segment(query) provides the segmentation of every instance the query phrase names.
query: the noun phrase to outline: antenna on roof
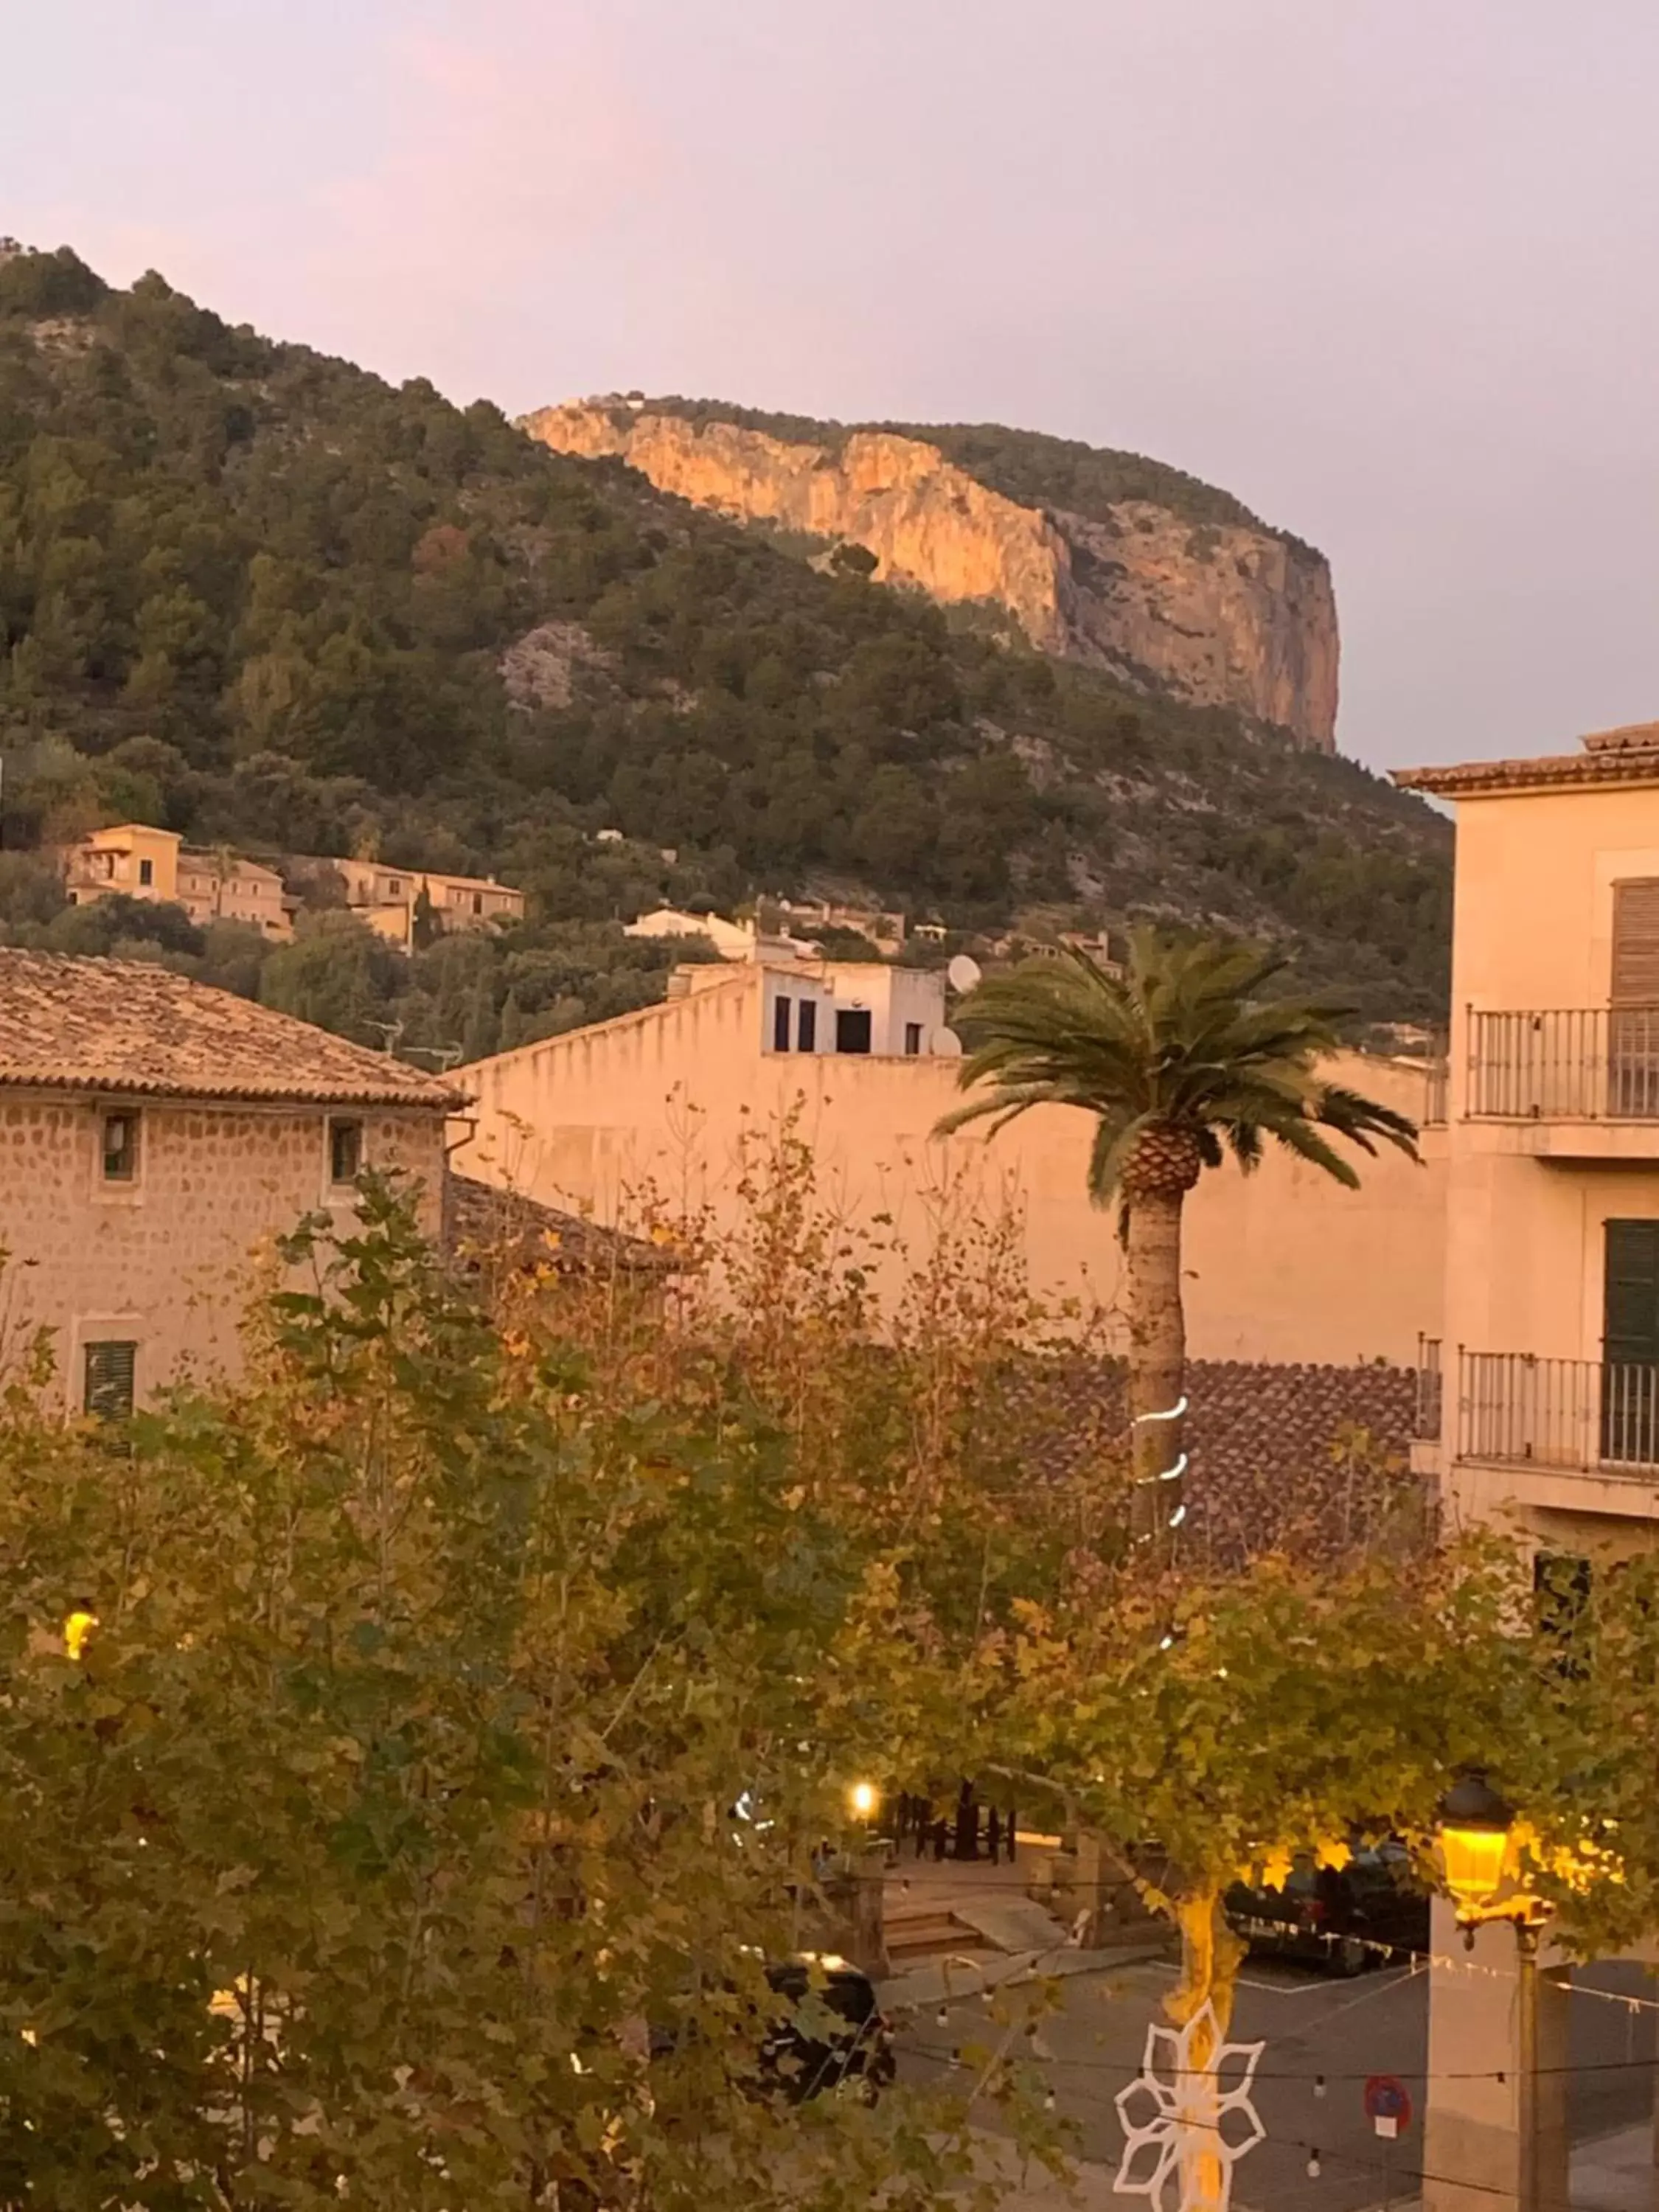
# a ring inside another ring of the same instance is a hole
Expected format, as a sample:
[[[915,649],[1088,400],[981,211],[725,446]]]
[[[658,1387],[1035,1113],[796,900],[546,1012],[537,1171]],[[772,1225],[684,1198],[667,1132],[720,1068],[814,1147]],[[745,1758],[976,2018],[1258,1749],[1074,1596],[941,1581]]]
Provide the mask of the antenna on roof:
[[[417,1056],[428,1058],[435,1061],[439,1073],[447,1073],[463,1060],[465,1053],[464,1044],[453,1042],[441,1046],[412,1046],[406,1048],[405,1057],[411,1058]]]
[[[402,1021],[388,1024],[370,1020],[365,1025],[380,1032],[383,1040],[382,1049],[389,1056],[395,1056],[405,1026]]]

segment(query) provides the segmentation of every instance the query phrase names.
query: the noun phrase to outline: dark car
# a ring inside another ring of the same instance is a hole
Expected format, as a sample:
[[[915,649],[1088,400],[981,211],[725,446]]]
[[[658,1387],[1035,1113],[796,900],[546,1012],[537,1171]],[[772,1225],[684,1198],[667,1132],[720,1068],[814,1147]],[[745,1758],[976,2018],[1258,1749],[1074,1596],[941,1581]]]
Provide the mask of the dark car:
[[[768,1984],[782,2002],[758,2049],[761,2090],[796,2104],[831,2090],[850,2094],[872,2103],[896,2075],[890,2026],[880,2011],[873,1983],[864,1972],[834,1954],[803,1954],[787,1960],[769,1962],[765,1969]],[[676,2045],[673,2031],[653,2029],[650,2040],[653,2056],[663,2056]]]
[[[873,1983],[863,1971],[833,1955],[817,1955],[768,1966],[766,1977],[772,1988],[791,2008],[761,2047],[761,2060],[765,2081],[793,2101],[800,2101],[830,2089],[855,2089],[872,2102],[893,2080],[896,2068],[890,2025],[880,2011]],[[796,2009],[811,2000],[834,2016],[836,2025],[815,2035],[800,2021]],[[823,1976],[822,1986],[812,1988],[814,1969]]]
[[[1283,1887],[1236,1886],[1226,1895],[1229,1922],[1255,1953],[1301,1958],[1350,1976],[1402,1954],[1429,1949],[1430,1898],[1412,1879],[1409,1855],[1402,1844],[1387,1844],[1356,1849],[1344,1869],[1316,1868],[1310,1858],[1297,1858]]]

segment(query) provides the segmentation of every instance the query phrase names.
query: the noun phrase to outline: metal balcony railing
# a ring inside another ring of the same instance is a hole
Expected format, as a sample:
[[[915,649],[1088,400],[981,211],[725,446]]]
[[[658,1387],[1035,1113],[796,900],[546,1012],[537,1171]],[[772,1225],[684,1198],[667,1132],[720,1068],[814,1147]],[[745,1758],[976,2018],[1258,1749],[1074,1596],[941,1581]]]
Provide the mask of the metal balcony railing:
[[[1659,1365],[1599,1363],[1537,1358],[1522,1354],[1464,1352],[1460,1356],[1455,1452],[1458,1459],[1508,1465],[1529,1465],[1581,1473],[1609,1472],[1659,1479]]]
[[[1659,1006],[1469,1013],[1468,1113],[1473,1118],[1659,1121]]]

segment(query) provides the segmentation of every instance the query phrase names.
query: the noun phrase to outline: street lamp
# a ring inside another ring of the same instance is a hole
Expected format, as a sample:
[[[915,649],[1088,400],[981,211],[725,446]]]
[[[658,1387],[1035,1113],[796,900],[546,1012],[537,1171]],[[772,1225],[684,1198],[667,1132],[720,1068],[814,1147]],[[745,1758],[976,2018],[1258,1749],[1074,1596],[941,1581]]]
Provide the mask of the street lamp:
[[[859,1781],[853,1784],[848,1792],[848,1807],[856,1819],[868,1822],[875,1814],[879,1806],[879,1794],[875,1785],[868,1781]]]
[[[1540,2042],[1538,1956],[1540,1925],[1547,1908],[1517,1882],[1504,1895],[1515,1819],[1515,1810],[1492,1789],[1482,1771],[1466,1769],[1442,1802],[1438,1835],[1444,1876],[1468,1948],[1474,1949],[1477,1927],[1485,1921],[1504,1920],[1513,1927],[1517,1945],[1516,2025],[1519,2089],[1517,2202],[1519,2212],[1539,2212],[1540,2173]]]
[[[1481,1920],[1494,1917],[1492,1910],[1503,1885],[1515,1814],[1511,1807],[1490,1786],[1483,1772],[1470,1770],[1462,1775],[1443,1801],[1438,1829],[1446,1885],[1456,1904],[1458,1923],[1473,1948],[1474,1929]]]

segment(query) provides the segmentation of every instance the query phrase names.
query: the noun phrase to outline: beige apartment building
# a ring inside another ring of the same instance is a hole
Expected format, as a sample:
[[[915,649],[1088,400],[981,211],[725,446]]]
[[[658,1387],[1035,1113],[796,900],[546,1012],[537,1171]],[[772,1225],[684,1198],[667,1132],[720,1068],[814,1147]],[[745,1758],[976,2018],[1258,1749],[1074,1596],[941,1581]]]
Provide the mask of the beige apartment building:
[[[1576,1556],[1644,1541],[1659,1511],[1659,723],[1589,736],[1575,754],[1402,772],[1400,782],[1457,804],[1458,825],[1446,1178],[1445,1381],[1443,1435],[1431,1454],[1449,1508],[1461,1520],[1500,1519],[1523,1530],[1541,1552]]]
[[[70,903],[85,904],[115,893],[181,906],[197,925],[223,918],[251,924],[271,939],[283,940],[294,933],[282,878],[277,872],[230,852],[189,848],[177,834],[144,824],[129,823],[95,831],[64,851],[61,859]]]
[[[65,1407],[118,1416],[179,1372],[235,1369],[241,1320],[258,1279],[255,1255],[319,1207],[348,1216],[364,1168],[404,1171],[418,1187],[423,1225],[435,1237],[442,1226],[447,1116],[464,1104],[463,1094],[421,1072],[289,1018],[146,964],[0,949],[0,1372],[40,1328],[50,1330]]]
[[[1452,1523],[1493,1522],[1517,1533],[1570,1588],[1606,1560],[1650,1543],[1659,1511],[1659,723],[1587,736],[1575,753],[1401,772],[1397,781],[1456,805],[1457,830],[1451,1043],[1443,1146],[1447,1214],[1443,1410],[1438,1440],[1419,1447]],[[1437,1903],[1431,1989],[1429,2100],[1423,2150],[1426,2212],[1474,2212],[1569,2201],[1571,1965],[1543,1939],[1529,2042],[1518,2000],[1520,1960],[1509,1927],[1483,1927],[1466,1955],[1445,1902]],[[1522,2145],[1536,2142],[1533,2195],[1526,2195]],[[1470,2051],[1482,2051],[1485,2079],[1470,2074]]]
[[[959,1046],[947,1025],[944,981],[937,974],[884,965],[794,959],[681,968],[667,1003],[473,1063],[465,1072],[476,1099],[471,1136],[456,1158],[470,1174],[611,1224],[628,1218],[630,1193],[653,1183],[672,1207],[708,1208],[717,1224],[736,1219],[738,1156],[745,1137],[793,1115],[815,1150],[822,1193],[848,1222],[886,1236],[890,1221],[916,1253],[927,1249],[943,1217],[1011,1205],[1020,1210],[1031,1285],[1045,1297],[1112,1311],[1119,1291],[1121,1255],[1110,1217],[1086,1201],[1089,1117],[1061,1109],[1041,1109],[988,1139],[983,1124],[940,1141],[931,1132],[958,1098]],[[1230,1169],[1206,1176],[1188,1205],[1186,1264],[1191,1350],[1195,1359],[1347,1364],[1374,1358],[1414,1365],[1422,1336],[1439,1337],[1443,1169],[1414,1165],[1390,1149],[1362,1164],[1362,1188],[1350,1193],[1291,1157],[1275,1154],[1250,1178]],[[1424,1113],[1428,1085],[1422,1064],[1370,1058],[1334,1071],[1417,1118]]]

